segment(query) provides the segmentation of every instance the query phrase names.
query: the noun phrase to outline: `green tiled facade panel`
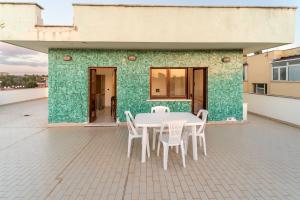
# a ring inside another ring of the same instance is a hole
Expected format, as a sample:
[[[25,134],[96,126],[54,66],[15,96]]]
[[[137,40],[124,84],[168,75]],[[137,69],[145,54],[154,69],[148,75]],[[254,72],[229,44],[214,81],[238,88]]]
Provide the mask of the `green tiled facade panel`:
[[[166,102],[149,102],[149,77],[150,67],[189,67],[208,66],[208,100],[209,120],[214,121],[226,120],[227,117],[234,117],[241,121],[242,117],[242,105],[243,101],[242,92],[242,50],[202,50],[180,51],[157,51],[103,50],[69,49],[50,49],[49,52],[49,114],[48,119],[49,123],[74,122],[88,122],[88,67],[117,67],[117,114],[121,122],[125,120],[124,111],[129,110],[134,114],[145,112],[149,112],[152,105],[166,105],[170,107],[172,111],[191,111],[190,101]],[[231,61],[225,64],[220,60],[225,56],[230,57]],[[72,56],[72,61],[63,61],[64,54]],[[128,61],[128,55],[135,55],[137,59],[134,61]]]

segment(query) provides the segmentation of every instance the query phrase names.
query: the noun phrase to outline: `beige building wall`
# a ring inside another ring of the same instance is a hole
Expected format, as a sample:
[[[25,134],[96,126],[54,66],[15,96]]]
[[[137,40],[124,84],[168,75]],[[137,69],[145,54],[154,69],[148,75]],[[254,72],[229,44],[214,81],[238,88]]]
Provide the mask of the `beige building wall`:
[[[270,95],[283,96],[291,97],[300,98],[300,82],[295,82],[279,81],[271,81],[270,86]]]
[[[73,26],[56,26],[43,24],[41,16],[42,7],[33,3],[18,3],[0,2],[0,41],[47,53],[49,48],[110,49],[243,49],[245,53],[249,53],[260,50],[279,46],[294,42],[296,7],[255,7],[247,6],[243,7],[233,6],[175,6],[131,5],[115,5],[73,4],[74,15]],[[255,23],[255,29],[252,28]]]
[[[300,98],[300,81],[272,81],[272,61],[275,59],[279,59],[283,57],[286,57],[300,54],[300,48],[295,48],[293,49],[285,50],[281,50],[263,53],[258,55],[249,56],[246,58],[246,62],[248,65],[248,77],[247,81],[244,81],[244,93],[253,93],[253,83],[267,83],[267,95],[280,96],[289,97]]]

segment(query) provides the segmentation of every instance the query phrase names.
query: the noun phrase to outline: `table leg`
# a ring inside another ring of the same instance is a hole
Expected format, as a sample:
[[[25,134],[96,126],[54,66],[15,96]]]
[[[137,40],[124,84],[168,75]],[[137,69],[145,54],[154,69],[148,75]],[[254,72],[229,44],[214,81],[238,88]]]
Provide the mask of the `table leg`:
[[[142,143],[142,150],[141,161],[143,164],[146,160],[146,156],[147,140],[147,136],[148,138],[147,131],[147,127],[143,127]]]
[[[192,126],[192,137],[193,151],[193,158],[194,160],[198,160],[197,147],[197,143],[196,130],[196,126]]]

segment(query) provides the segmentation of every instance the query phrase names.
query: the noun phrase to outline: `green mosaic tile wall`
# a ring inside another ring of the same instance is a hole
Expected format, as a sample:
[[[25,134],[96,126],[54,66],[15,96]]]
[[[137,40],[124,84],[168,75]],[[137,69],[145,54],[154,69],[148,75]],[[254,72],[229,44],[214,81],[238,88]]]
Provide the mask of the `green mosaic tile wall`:
[[[172,111],[190,111],[190,102],[146,102],[149,97],[149,66],[162,67],[166,66],[173,67],[187,67],[208,66],[208,100],[209,120],[216,121],[224,120],[228,117],[233,116],[240,120],[242,119],[242,105],[243,101],[242,92],[242,50],[212,50],[178,51],[144,51],[110,50],[91,50],[69,49],[49,49],[49,98],[48,102],[49,110],[49,114],[48,119],[49,123],[70,122],[88,122],[88,67],[93,66],[101,66],[105,67],[112,66],[117,67],[117,93],[118,99],[117,114],[121,122],[124,121],[124,110],[129,110],[134,114],[144,112],[149,112],[152,105],[166,105],[170,107]],[[225,56],[231,57],[231,61],[228,63],[221,62],[221,58]],[[67,62],[62,60],[64,55],[71,55],[73,59]],[[136,61],[130,61],[126,58],[130,55],[134,55],[137,57]]]

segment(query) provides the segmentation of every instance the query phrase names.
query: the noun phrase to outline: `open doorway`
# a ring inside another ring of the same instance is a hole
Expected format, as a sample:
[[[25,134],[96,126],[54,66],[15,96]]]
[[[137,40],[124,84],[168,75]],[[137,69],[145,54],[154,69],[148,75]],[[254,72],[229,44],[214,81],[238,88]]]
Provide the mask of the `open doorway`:
[[[117,104],[116,91],[116,68],[112,67],[97,67],[95,68],[89,68],[89,122],[97,124],[108,124],[116,122],[116,108]]]
[[[189,68],[189,89],[190,99],[192,100],[191,107],[192,113],[197,114],[197,112],[201,109],[206,109],[207,107],[207,68]]]

